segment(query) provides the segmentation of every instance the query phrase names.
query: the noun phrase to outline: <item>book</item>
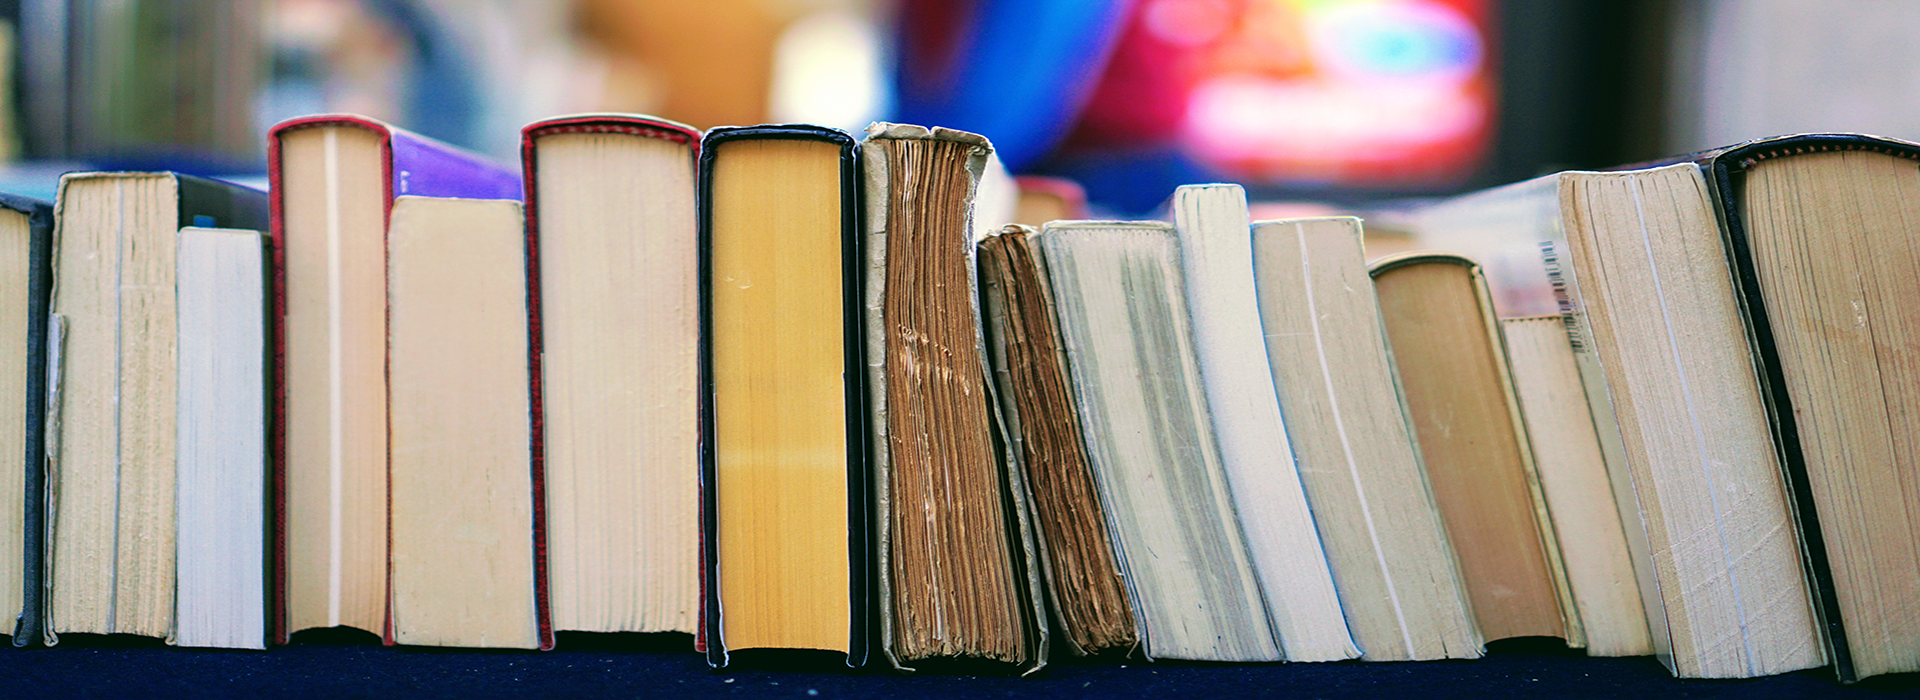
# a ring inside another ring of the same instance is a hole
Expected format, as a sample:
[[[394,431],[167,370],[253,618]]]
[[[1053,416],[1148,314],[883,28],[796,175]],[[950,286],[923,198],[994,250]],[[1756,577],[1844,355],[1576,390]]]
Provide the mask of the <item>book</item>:
[[[263,231],[189,227],[180,229],[177,244],[177,553],[173,644],[180,646],[265,649],[267,634],[267,336],[268,289]]]
[[[702,587],[703,638],[710,665],[726,666],[733,652],[752,649],[815,649],[844,654],[850,667],[867,661],[871,551],[868,514],[866,371],[863,357],[857,147],[846,133],[811,125],[713,128],[702,140],[700,174],[701,413]]]
[[[977,223],[1011,217],[980,200],[992,146],[978,134],[878,122],[870,126],[861,145],[865,213],[863,294],[871,433],[880,648],[894,666],[906,670],[928,660],[968,658],[1014,663],[1031,672],[1045,665],[1047,630],[1024,478],[1008,445],[990,382],[974,277],[974,230]]]
[[[1365,661],[1385,661],[1480,657],[1483,644],[1401,400],[1376,293],[1365,264],[1360,220],[1349,217],[1253,222],[1251,250],[1259,314],[1274,383],[1303,485],[1334,576],[1348,628]]]
[[[1561,542],[1569,592],[1574,601],[1588,656],[1606,657],[1651,655],[1653,647],[1621,515],[1563,317],[1553,316],[1500,319],[1509,366],[1550,519]]]
[[[1212,420],[1191,332],[1177,238],[1171,225],[1158,222],[1051,222],[1038,237],[1053,295],[1089,461],[1111,516],[1147,657],[1217,661],[1278,661],[1284,658],[1268,614],[1214,438]]]
[[[533,400],[543,415],[543,443],[534,447],[543,467],[550,604],[556,629],[598,632],[694,632],[698,625],[698,547],[698,472],[687,467],[698,459],[698,319],[695,181],[700,132],[681,124],[639,115],[580,115],[533,122],[523,129],[530,300],[535,318],[530,359],[541,369]]]
[[[401,195],[521,199],[521,175],[481,157],[357,115],[317,115],[282,122],[271,129],[268,140],[275,306],[271,460],[274,488],[274,641],[284,644],[293,632],[314,627],[351,627],[387,636],[388,429],[386,376],[387,236],[393,199]]]
[[[55,210],[53,322],[61,326],[60,355],[49,359],[60,371],[49,410],[49,511],[51,515],[47,577],[46,638],[50,645],[69,632],[170,637],[175,628],[177,431],[177,363],[176,237],[185,226],[263,229],[267,223],[266,193],[221,182],[170,173],[100,172],[63,175]]]
[[[0,589],[0,610],[18,611],[9,630],[14,647],[32,646],[42,641],[47,506],[45,433],[48,367],[48,317],[51,293],[52,236],[54,224],[51,204],[41,200],[0,193],[0,262],[0,324],[0,328],[10,329],[4,341],[23,347],[20,353],[0,355],[0,390],[17,397],[0,403],[0,451],[13,450],[23,455],[19,465],[0,468],[0,483],[20,485],[20,498],[0,500],[0,579]]]
[[[1919,376],[1906,358],[1920,323],[1902,298],[1920,272],[1912,256],[1920,245],[1911,225],[1920,179],[1914,176],[1920,145],[1882,138],[1841,134],[1808,134],[1746,143],[1701,161],[1726,240],[1769,421],[1789,486],[1827,658],[1842,681],[1920,669],[1920,624],[1908,612],[1920,607],[1920,585],[1910,573],[1920,562],[1920,485],[1912,480],[1913,439],[1920,436],[1920,424],[1913,416]]]
[[[390,643],[470,647],[551,648],[551,630],[537,604],[534,446],[538,429],[530,396],[535,378],[527,362],[529,327],[523,210],[512,200],[406,196],[394,199],[388,258],[391,518],[390,530]]]
[[[1139,644],[1139,629],[1110,521],[1113,513],[1097,489],[1072,392],[1051,293],[1030,226],[1009,225],[976,244],[983,324],[992,373],[1009,439],[1026,477],[1047,598],[1059,639],[1072,653],[1085,655],[1111,650],[1131,650]]]
[[[1680,677],[1753,677],[1826,664],[1794,525],[1794,514],[1733,281],[1708,179],[1692,161],[1605,172],[1564,172],[1448,200],[1410,212],[1406,222],[1423,244],[1496,262],[1486,268],[1495,307],[1505,316],[1556,314],[1568,320],[1570,341],[1613,486],[1656,656]]]
[[[1393,359],[1424,466],[1459,564],[1481,635],[1489,640],[1526,636],[1560,637],[1576,648],[1584,643],[1576,613],[1570,609],[1556,535],[1545,516],[1538,478],[1482,272],[1470,259],[1447,254],[1411,254],[1379,260],[1370,266]]]
[[[1359,656],[1344,619],[1318,531],[1308,507],[1280,406],[1263,335],[1254,278],[1253,247],[1244,192],[1238,185],[1184,185],[1174,192],[1172,207],[1195,352],[1212,419],[1213,433],[1244,537],[1260,581],[1268,614],[1285,658],[1292,661],[1335,661]]]

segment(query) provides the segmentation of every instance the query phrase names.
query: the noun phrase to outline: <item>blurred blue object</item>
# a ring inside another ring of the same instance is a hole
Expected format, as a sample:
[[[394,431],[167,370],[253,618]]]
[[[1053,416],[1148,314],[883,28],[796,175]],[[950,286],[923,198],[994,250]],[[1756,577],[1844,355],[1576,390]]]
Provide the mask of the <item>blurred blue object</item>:
[[[366,0],[365,7],[390,21],[408,38],[415,55],[413,87],[406,104],[405,128],[436,139],[467,148],[476,148],[485,140],[479,130],[482,99],[479,72],[470,53],[472,49],[416,0]]]
[[[900,5],[894,121],[966,130],[988,136],[1005,165],[1019,173],[1048,154],[1069,132],[1102,73],[1135,0],[907,0]]]

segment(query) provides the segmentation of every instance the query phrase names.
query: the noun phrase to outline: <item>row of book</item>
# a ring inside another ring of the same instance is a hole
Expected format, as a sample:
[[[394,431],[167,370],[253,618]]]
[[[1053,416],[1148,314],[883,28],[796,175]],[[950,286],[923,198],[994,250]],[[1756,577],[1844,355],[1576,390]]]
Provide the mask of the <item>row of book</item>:
[[[1368,261],[1358,217],[1253,222],[1237,185],[1183,187],[1164,222],[1063,221],[1012,227],[1016,189],[979,135],[878,123],[862,138],[810,126],[723,127],[705,133],[652,117],[587,114],[528,125],[519,173],[370,119],[327,115],[284,122],[271,132],[269,193],[165,173],[69,174],[54,205],[11,201],[3,309],[14,309],[17,434],[27,495],[0,566],[22,565],[16,646],[83,632],[161,635],[187,646],[262,647],[305,628],[355,626],[400,644],[551,648],[554,631],[691,632],[716,666],[745,649],[824,649],[907,668],[971,658],[1038,670],[1053,648],[1215,661],[1472,659],[1489,639],[1548,635],[1597,655],[1657,655],[1682,677],[1744,677],[1831,664],[1843,680],[1920,667],[1915,499],[1907,383],[1916,322],[1893,294],[1916,279],[1907,214],[1920,148],[1869,136],[1793,136],[1611,173],[1570,173],[1368,217],[1438,251]]]

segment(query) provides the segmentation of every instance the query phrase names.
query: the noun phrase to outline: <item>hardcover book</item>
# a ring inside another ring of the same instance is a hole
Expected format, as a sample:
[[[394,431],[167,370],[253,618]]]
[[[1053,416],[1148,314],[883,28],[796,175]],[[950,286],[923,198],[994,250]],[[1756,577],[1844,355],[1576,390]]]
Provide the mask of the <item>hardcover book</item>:
[[[815,126],[776,125],[709,130],[701,145],[700,190],[701,407],[702,607],[704,643],[710,665],[726,666],[733,654],[749,649],[815,649],[840,653],[855,668],[867,661],[871,554],[865,369],[861,327],[860,207],[856,142],[844,132]]]
[[[552,647],[550,622],[541,608],[536,546],[539,424],[530,397],[538,379],[527,362],[529,327],[523,211],[515,200],[402,196],[395,200],[389,248],[390,503],[390,641],[396,644],[535,649]]]
[[[1725,239],[1773,435],[1792,495],[1805,562],[1828,657],[1842,681],[1920,669],[1920,581],[1912,573],[1920,564],[1920,487],[1913,466],[1920,455],[1920,370],[1907,357],[1920,333],[1920,317],[1909,299],[1916,279],[1920,279],[1920,164],[1920,144],[1851,134],[1810,134],[1762,140],[1730,148],[1701,161]]]
[[[548,526],[540,543],[548,554],[549,603],[555,629],[597,632],[696,632],[698,626],[699,558],[698,477],[699,422],[696,169],[701,133],[685,125],[644,116],[607,114],[560,117],[529,124],[523,131],[522,157],[527,199],[528,302],[534,320],[529,361],[539,379],[533,386],[533,409],[540,418],[542,442],[533,445]]]
[[[1410,254],[1377,261],[1370,267],[1397,375],[1429,481],[1453,547],[1482,637],[1489,640],[1526,636],[1560,637],[1576,648],[1584,643],[1565,583],[1558,538],[1544,514],[1545,503],[1507,363],[1504,345],[1478,265],[1463,257],[1440,254]]]
[[[274,489],[273,639],[283,644],[294,631],[317,627],[350,626],[389,637],[386,333],[387,311],[387,230],[394,198],[405,195],[519,200],[522,175],[474,154],[356,115],[318,115],[281,122],[270,131],[268,174],[271,187],[274,324],[272,377],[275,394],[269,445]]]
[[[0,579],[10,583],[0,590],[0,610],[18,610],[15,622],[9,630],[16,648],[42,642],[47,506],[45,432],[48,366],[48,327],[54,223],[52,205],[42,200],[0,193],[0,266],[0,337],[20,348],[19,354],[0,354],[0,391],[12,396],[0,402],[0,451],[13,451],[23,458],[0,469],[0,483],[20,487],[20,497],[0,501]]]

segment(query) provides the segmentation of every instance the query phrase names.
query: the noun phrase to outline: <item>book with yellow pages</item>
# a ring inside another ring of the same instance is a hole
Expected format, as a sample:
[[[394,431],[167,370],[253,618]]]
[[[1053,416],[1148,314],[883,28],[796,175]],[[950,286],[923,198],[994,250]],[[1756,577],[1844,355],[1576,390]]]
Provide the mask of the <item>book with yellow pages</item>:
[[[844,654],[850,667],[867,660],[868,562],[865,377],[862,355],[858,175],[856,142],[844,132],[808,125],[716,128],[703,141],[699,179],[701,328],[700,381],[703,592],[701,638],[712,666],[725,666],[733,652],[752,649],[816,649]]]
[[[1525,636],[1560,637],[1577,647],[1585,642],[1566,588],[1558,541],[1544,511],[1544,500],[1506,361],[1504,346],[1479,266],[1465,257],[1442,254],[1409,254],[1382,259],[1371,266],[1382,317],[1415,438],[1483,638],[1491,640]]]

